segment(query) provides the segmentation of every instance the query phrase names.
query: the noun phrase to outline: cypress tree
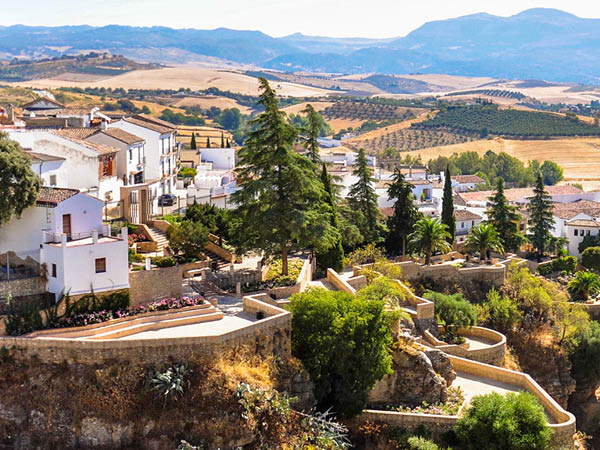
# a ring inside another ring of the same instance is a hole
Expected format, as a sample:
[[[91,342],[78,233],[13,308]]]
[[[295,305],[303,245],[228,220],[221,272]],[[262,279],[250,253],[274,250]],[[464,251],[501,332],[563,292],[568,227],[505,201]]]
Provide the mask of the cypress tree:
[[[421,215],[415,205],[413,198],[413,192],[414,186],[406,181],[399,168],[396,168],[394,174],[392,183],[389,186],[387,193],[390,200],[395,199],[393,216],[389,217],[387,223],[389,231],[386,240],[386,248],[389,253],[396,254],[406,255],[406,243],[408,236],[412,231],[415,224]]]
[[[226,148],[231,148],[231,143],[229,139],[227,139],[226,142]]]
[[[193,150],[197,149],[197,146],[195,137],[195,133],[192,133],[191,141],[190,146],[191,149]]]
[[[554,225],[552,198],[545,189],[542,173],[538,172],[536,176],[536,183],[534,189],[534,196],[530,198],[527,206],[527,210],[529,217],[528,224],[531,231],[531,242],[536,252],[539,260],[541,259],[547,247],[548,243],[552,236],[551,231]]]
[[[441,222],[447,226],[447,230],[451,236],[448,240],[449,244],[453,244],[455,235],[455,221],[453,199],[453,194],[451,176],[449,166],[446,167],[445,175],[442,206]]]
[[[321,131],[323,120],[319,113],[309,104],[302,112],[306,115],[308,126],[303,130],[306,134],[306,139],[304,146],[307,152],[307,156],[317,165],[320,161],[318,137],[319,137]]]
[[[320,252],[333,246],[340,234],[331,224],[332,211],[322,184],[315,174],[317,168],[308,158],[295,152],[293,146],[297,138],[297,133],[294,127],[287,123],[284,113],[279,110],[276,95],[266,79],[259,78],[261,93],[258,101],[265,111],[251,121],[251,129],[244,147],[239,153],[240,160],[237,182],[241,189],[232,194],[232,200],[237,206],[235,213],[233,242],[240,251],[261,250],[267,257],[279,255],[282,261],[282,275],[288,275],[288,255],[291,250],[311,247]]]
[[[378,221],[380,215],[378,205],[376,192],[372,185],[374,181],[372,170],[368,165],[368,161],[364,149],[361,148],[358,153],[355,170],[352,175],[358,178],[357,182],[352,185],[348,196],[348,200],[351,207],[362,214],[361,224],[358,226],[362,234],[367,242],[377,242],[381,239]]]
[[[339,237],[330,248],[323,252],[316,254],[317,264],[325,273],[328,268],[331,268],[338,272],[343,271],[343,266],[344,252],[342,244],[342,238],[341,235]],[[322,164],[321,181],[325,190],[327,203],[330,205],[332,213],[330,222],[332,227],[339,231],[339,227],[336,210],[335,199],[331,177],[328,173],[325,164]]]
[[[210,137],[207,137],[206,144],[206,148],[210,148]]]
[[[489,198],[491,205],[487,213],[489,222],[493,224],[498,234],[505,251],[517,251],[523,242],[523,237],[518,230],[518,223],[522,217],[517,212],[516,207],[509,205],[508,201],[504,193],[504,180],[498,176],[496,183],[496,190],[494,195]]]
[[[221,137],[221,148],[225,148],[224,136],[222,132]]]

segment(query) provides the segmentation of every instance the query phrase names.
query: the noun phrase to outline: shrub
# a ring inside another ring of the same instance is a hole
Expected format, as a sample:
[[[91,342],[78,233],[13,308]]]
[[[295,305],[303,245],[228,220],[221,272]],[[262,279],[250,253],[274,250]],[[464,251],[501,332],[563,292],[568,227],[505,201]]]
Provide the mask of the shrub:
[[[32,332],[43,328],[43,322],[39,307],[33,304],[26,304],[21,306],[16,306],[10,305],[9,313],[7,315],[5,319],[5,331],[7,335],[14,336],[18,336]]]
[[[412,436],[407,441],[409,450],[439,450],[439,447],[433,442],[422,437]]]
[[[183,396],[190,383],[187,378],[192,371],[184,364],[176,364],[175,366],[169,367],[162,372],[152,369],[148,375],[147,384],[150,389],[157,392],[160,397],[163,398],[165,403],[170,399],[177,400],[177,398]]]
[[[161,268],[168,267],[172,267],[176,265],[176,261],[172,258],[167,256],[162,256],[164,257],[156,257],[152,259],[152,263],[158,267]]]
[[[190,220],[183,220],[182,222],[171,225],[167,230],[167,235],[171,249],[176,253],[183,253],[184,257],[188,258],[197,257],[203,251],[204,247],[208,240],[208,236],[209,232],[205,226],[198,222],[194,222]]]
[[[349,254],[345,259],[345,266],[352,265],[360,265],[374,263],[378,260],[384,259],[384,255],[381,249],[378,248],[372,243],[367,245],[363,248],[360,248]]]
[[[189,177],[187,178],[192,178],[196,176],[197,172],[195,168],[185,167],[181,167],[181,168],[178,174],[178,178],[184,178]]]
[[[546,276],[556,272],[561,272],[572,273],[575,271],[577,264],[577,259],[572,256],[563,256],[553,260],[551,263],[542,265],[538,267],[538,273],[541,275]]]
[[[573,374],[578,378],[584,378],[588,380],[596,380],[600,375],[600,323],[595,321],[591,321],[588,327],[584,329],[577,339],[577,345],[570,355],[570,359],[572,366]]]
[[[589,269],[594,270],[600,270],[600,247],[594,246],[596,247],[589,247],[584,250],[581,255],[581,262],[583,266]]]
[[[474,397],[471,401],[471,406],[458,421],[455,430],[465,450],[545,450],[548,446],[551,434],[546,415],[543,408],[532,394],[522,392],[518,394],[510,393],[503,396],[497,393]]]
[[[236,393],[239,404],[245,409],[242,415],[246,420],[252,415],[263,414],[283,416],[288,416],[291,412],[291,400],[286,393],[280,394],[276,389],[269,389],[253,388],[247,383],[240,383],[237,388]]]
[[[568,284],[569,290],[577,295],[580,295],[584,300],[588,300],[589,296],[598,294],[600,291],[600,277],[594,273],[589,271],[579,271],[574,278]]]
[[[369,392],[377,381],[391,371],[391,359],[389,348],[392,342],[391,318],[384,310],[383,302],[375,300],[369,301],[353,297],[347,293],[322,289],[311,289],[303,293],[292,296],[290,306],[292,314],[292,345],[294,355],[303,362],[310,375],[315,387],[314,391],[319,409],[326,410],[331,407],[342,417],[350,417],[360,413],[366,404]]]
[[[383,301],[386,306],[397,309],[406,303],[407,294],[398,283],[380,275],[378,278],[374,280],[367,286],[360,290],[357,294],[357,298],[371,301],[369,300]]]
[[[489,325],[493,328],[505,333],[511,330],[521,321],[522,317],[521,313],[515,300],[505,296],[501,296],[494,288],[487,294],[487,301],[484,306],[489,316],[487,323]]]
[[[304,260],[296,259],[288,259],[288,275],[282,275],[282,261],[280,258],[269,263],[269,269],[266,277],[265,282],[269,283],[270,282],[274,284],[274,286],[290,286],[295,284],[304,264]]]
[[[437,321],[445,327],[445,335],[441,337],[447,341],[453,343],[459,343],[461,340],[458,333],[461,328],[468,328],[477,324],[477,309],[459,293],[451,295],[447,295],[435,292],[428,292],[423,296],[427,299],[435,302],[435,313]]]

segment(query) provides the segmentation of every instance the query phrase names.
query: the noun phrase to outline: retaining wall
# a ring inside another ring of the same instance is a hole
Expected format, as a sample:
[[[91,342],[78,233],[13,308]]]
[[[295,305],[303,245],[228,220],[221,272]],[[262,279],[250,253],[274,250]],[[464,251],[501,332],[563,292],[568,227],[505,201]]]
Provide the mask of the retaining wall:
[[[291,316],[289,312],[250,297],[243,297],[244,311],[252,313],[262,311],[266,317],[241,328],[220,335],[157,339],[105,340],[90,340],[20,337],[16,338],[4,336],[0,337],[0,346],[15,350],[12,356],[23,361],[29,361],[33,358],[42,363],[59,364],[65,362],[71,364],[79,363],[92,365],[103,364],[109,361],[128,361],[140,364],[158,364],[195,359],[213,360],[230,351],[247,351],[260,356],[276,355],[282,358],[289,358],[291,354]]]
[[[501,365],[504,360],[506,352],[506,337],[502,334],[494,330],[482,327],[470,327],[472,328],[460,330],[459,335],[466,337],[479,337],[493,342],[493,344],[483,348],[474,349],[463,345],[451,345],[439,340],[428,331],[424,333],[427,340],[436,348],[448,354],[465,358],[492,365]]]
[[[0,299],[5,299],[9,297],[36,295],[46,292],[46,290],[41,278],[40,276],[28,278],[16,279],[8,281],[0,281]]]
[[[132,271],[129,272],[129,278],[131,302],[131,306],[136,306],[140,304],[168,297],[174,297],[179,298],[182,294],[182,266],[172,266],[174,267],[154,268],[152,270]]]

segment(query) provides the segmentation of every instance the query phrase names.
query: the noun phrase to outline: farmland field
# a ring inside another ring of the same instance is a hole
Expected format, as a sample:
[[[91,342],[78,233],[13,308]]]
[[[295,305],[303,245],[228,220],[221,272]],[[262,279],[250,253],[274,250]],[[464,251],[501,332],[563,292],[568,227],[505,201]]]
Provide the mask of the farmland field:
[[[499,138],[488,140],[479,140],[462,144],[435,147],[419,150],[411,154],[414,156],[421,155],[424,161],[441,156],[449,156],[455,153],[474,151],[481,155],[490,150],[497,152],[505,152],[524,162],[535,159],[539,161],[552,160],[561,166],[564,170],[565,179],[573,181],[596,180],[595,182],[586,183],[586,187],[600,188],[600,138],[557,139],[553,140],[511,140]]]
[[[249,107],[241,105],[233,99],[217,96],[207,96],[205,97],[187,97],[179,99],[172,103],[172,105],[179,108],[196,106],[205,109],[209,109],[212,107],[216,107],[221,109],[238,108],[242,114],[250,114],[252,110]]]
[[[258,79],[247,76],[238,72],[189,66],[182,66],[151,70],[139,70],[97,81],[67,81],[53,78],[12,83],[16,85],[37,88],[78,87],[104,87],[132,89],[170,89],[189,88],[195,90],[207,89],[211,87],[249,95],[258,95]],[[272,86],[279,95],[296,97],[309,96],[321,96],[335,92],[288,82],[273,82]]]

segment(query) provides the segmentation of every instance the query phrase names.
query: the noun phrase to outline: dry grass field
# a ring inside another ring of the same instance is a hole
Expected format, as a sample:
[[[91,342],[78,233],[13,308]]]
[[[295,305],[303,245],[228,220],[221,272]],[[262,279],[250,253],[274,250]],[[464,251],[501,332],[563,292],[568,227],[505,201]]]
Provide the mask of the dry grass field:
[[[78,87],[97,87],[135,89],[171,89],[188,88],[196,90],[214,87],[224,90],[250,95],[258,95],[258,79],[244,75],[238,72],[190,66],[183,66],[151,70],[135,71],[113,77],[95,81],[73,81],[57,79],[46,79],[14,83],[14,85],[37,88]],[[309,96],[324,96],[333,92],[327,90],[285,82],[272,82],[272,87],[276,89],[279,95],[296,97]]]
[[[180,99],[173,103],[173,106],[180,107],[190,106],[188,107],[196,106],[204,109],[208,109],[213,106],[222,109],[226,109],[235,108],[239,109],[242,114],[250,114],[252,110],[248,107],[241,105],[234,100],[226,97],[214,96],[207,96],[203,97],[187,97]]]
[[[226,140],[228,140],[233,143],[233,136],[229,131],[207,126],[197,126],[179,125],[177,128],[177,141],[183,143],[188,146],[190,145],[192,133],[196,133],[196,141],[199,148],[207,147],[206,146],[207,137],[210,141],[211,147],[221,147],[221,135]]]
[[[569,181],[590,181],[585,185],[589,188],[593,185],[600,188],[600,138],[559,139],[555,140],[506,140],[499,137],[492,140],[481,140],[460,144],[438,147],[433,147],[412,152],[414,156],[420,155],[426,161],[441,156],[449,156],[455,153],[460,153],[468,151],[474,151],[481,155],[490,150],[497,152],[505,152],[524,162],[535,159],[539,161],[552,160],[561,166],[564,170],[565,179]]]
[[[287,114],[293,114],[297,115],[303,110],[304,110],[309,103],[307,102],[304,102],[285,107],[280,109]],[[325,109],[333,104],[333,102],[312,102],[310,103],[316,111],[321,112]]]

